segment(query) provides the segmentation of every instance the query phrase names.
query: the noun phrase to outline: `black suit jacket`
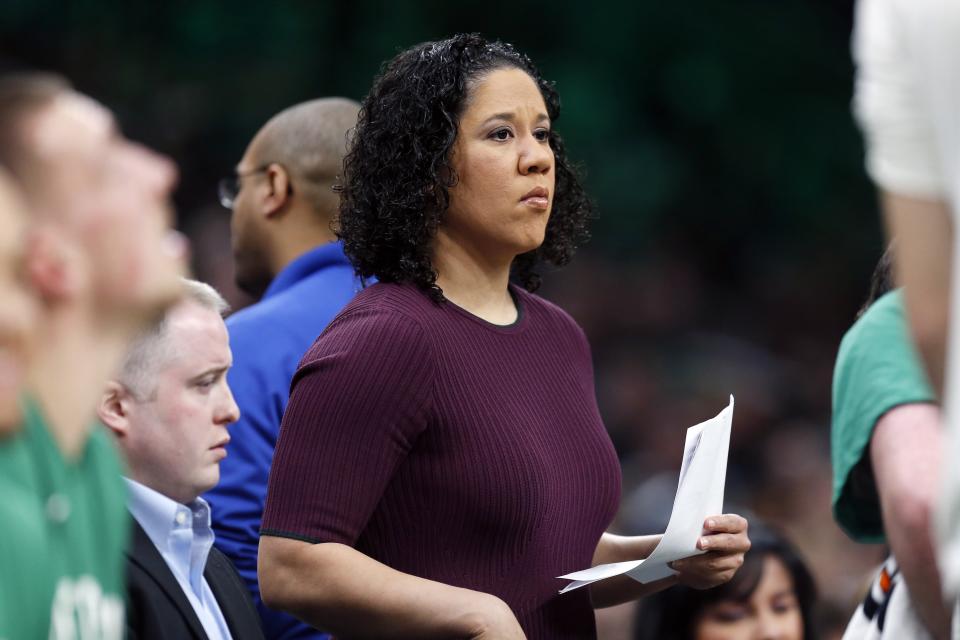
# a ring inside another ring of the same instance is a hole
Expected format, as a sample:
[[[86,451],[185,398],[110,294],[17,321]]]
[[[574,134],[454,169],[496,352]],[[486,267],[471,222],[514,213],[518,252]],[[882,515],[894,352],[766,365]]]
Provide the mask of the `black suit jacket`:
[[[207,636],[200,621],[172,572],[142,527],[134,519],[131,547],[127,554],[127,585],[128,593],[127,630],[129,639],[148,640],[207,640]],[[205,569],[204,575],[217,601],[234,640],[264,640],[259,617],[246,588],[230,561],[215,548],[211,548]]]

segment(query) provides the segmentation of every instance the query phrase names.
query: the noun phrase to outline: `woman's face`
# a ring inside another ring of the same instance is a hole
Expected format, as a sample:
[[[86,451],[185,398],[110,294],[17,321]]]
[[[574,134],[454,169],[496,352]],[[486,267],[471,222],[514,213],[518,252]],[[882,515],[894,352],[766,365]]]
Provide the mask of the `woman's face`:
[[[451,157],[451,164],[458,177],[457,185],[449,189],[449,207],[437,233],[436,251],[442,251],[454,247],[491,263],[510,262],[517,255],[535,249],[542,243],[552,206],[555,186],[554,155],[549,143],[550,122],[545,104],[537,85],[527,73],[514,67],[492,71],[479,79],[468,96]]]
[[[804,637],[803,622],[791,575],[782,562],[774,556],[767,556],[763,561],[761,580],[749,598],[742,602],[730,600],[717,602],[703,611],[694,627],[694,640],[799,640]]]

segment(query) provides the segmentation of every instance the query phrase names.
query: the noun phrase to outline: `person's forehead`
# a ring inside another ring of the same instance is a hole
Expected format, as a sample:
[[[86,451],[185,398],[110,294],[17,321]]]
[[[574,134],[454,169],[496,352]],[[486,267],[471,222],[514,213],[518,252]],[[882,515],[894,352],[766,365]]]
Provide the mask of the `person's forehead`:
[[[260,159],[263,155],[263,147],[265,146],[267,126],[265,125],[255,135],[248,144],[240,161],[235,165],[234,169],[237,174],[249,172],[254,169],[260,163]]]
[[[753,599],[762,599],[772,594],[776,594],[786,590],[791,590],[794,588],[793,581],[793,577],[781,558],[773,554],[767,554],[763,559],[761,579],[752,595]]]
[[[105,142],[117,134],[117,129],[114,117],[106,108],[91,98],[75,92],[64,92],[52,100],[49,105],[35,116],[32,134],[32,141],[38,157],[45,159],[55,158],[59,155],[80,149],[87,145]]]
[[[192,300],[185,300],[177,304],[168,314],[167,320],[166,339],[175,352],[179,354],[179,361],[218,360],[228,356],[229,350],[227,330],[221,314]]]
[[[218,312],[204,306],[193,300],[185,299],[180,302],[170,310],[167,321],[169,328],[189,336],[213,332],[218,333],[226,330],[224,321]]]
[[[532,106],[546,114],[546,107],[539,89],[533,79],[524,71],[514,68],[493,70],[479,79],[471,89],[468,101],[466,115],[482,118],[499,111],[511,111],[519,106]]]

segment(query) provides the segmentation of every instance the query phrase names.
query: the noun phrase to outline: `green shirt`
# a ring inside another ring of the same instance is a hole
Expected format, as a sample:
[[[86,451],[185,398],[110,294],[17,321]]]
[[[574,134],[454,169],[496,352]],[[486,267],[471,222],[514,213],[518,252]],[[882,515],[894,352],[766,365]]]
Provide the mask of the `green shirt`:
[[[101,425],[95,426],[81,455],[75,460],[66,460],[56,444],[37,405],[25,399],[23,429],[0,444],[0,638],[7,640],[24,638],[94,640],[120,640],[124,633],[124,605],[123,594],[124,554],[129,534],[129,517],[125,507],[125,493],[118,456],[109,435]]]
[[[854,540],[871,543],[885,540],[879,500],[869,460],[869,443],[875,423],[888,411],[901,404],[935,402],[936,398],[929,384],[908,332],[901,290],[895,290],[878,299],[851,327],[842,340],[834,369],[831,453],[833,468],[833,511],[835,520]],[[858,466],[867,473],[853,473]]]

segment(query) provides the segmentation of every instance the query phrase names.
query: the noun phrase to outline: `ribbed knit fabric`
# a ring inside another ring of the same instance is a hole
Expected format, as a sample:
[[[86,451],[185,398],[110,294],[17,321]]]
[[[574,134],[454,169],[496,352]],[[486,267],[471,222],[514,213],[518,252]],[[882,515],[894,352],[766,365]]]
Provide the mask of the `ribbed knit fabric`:
[[[262,534],[346,544],[397,570],[444,583],[494,594],[510,605],[529,638],[595,638],[594,616],[586,588],[558,596],[565,583],[554,576],[589,567],[598,540],[615,515],[620,495],[620,466],[596,406],[590,349],[582,331],[564,311],[536,296],[512,287],[521,315],[512,326],[492,325],[450,303],[437,304],[411,285],[376,284],[361,292],[328,327],[300,363],[283,420],[270,478]]]

